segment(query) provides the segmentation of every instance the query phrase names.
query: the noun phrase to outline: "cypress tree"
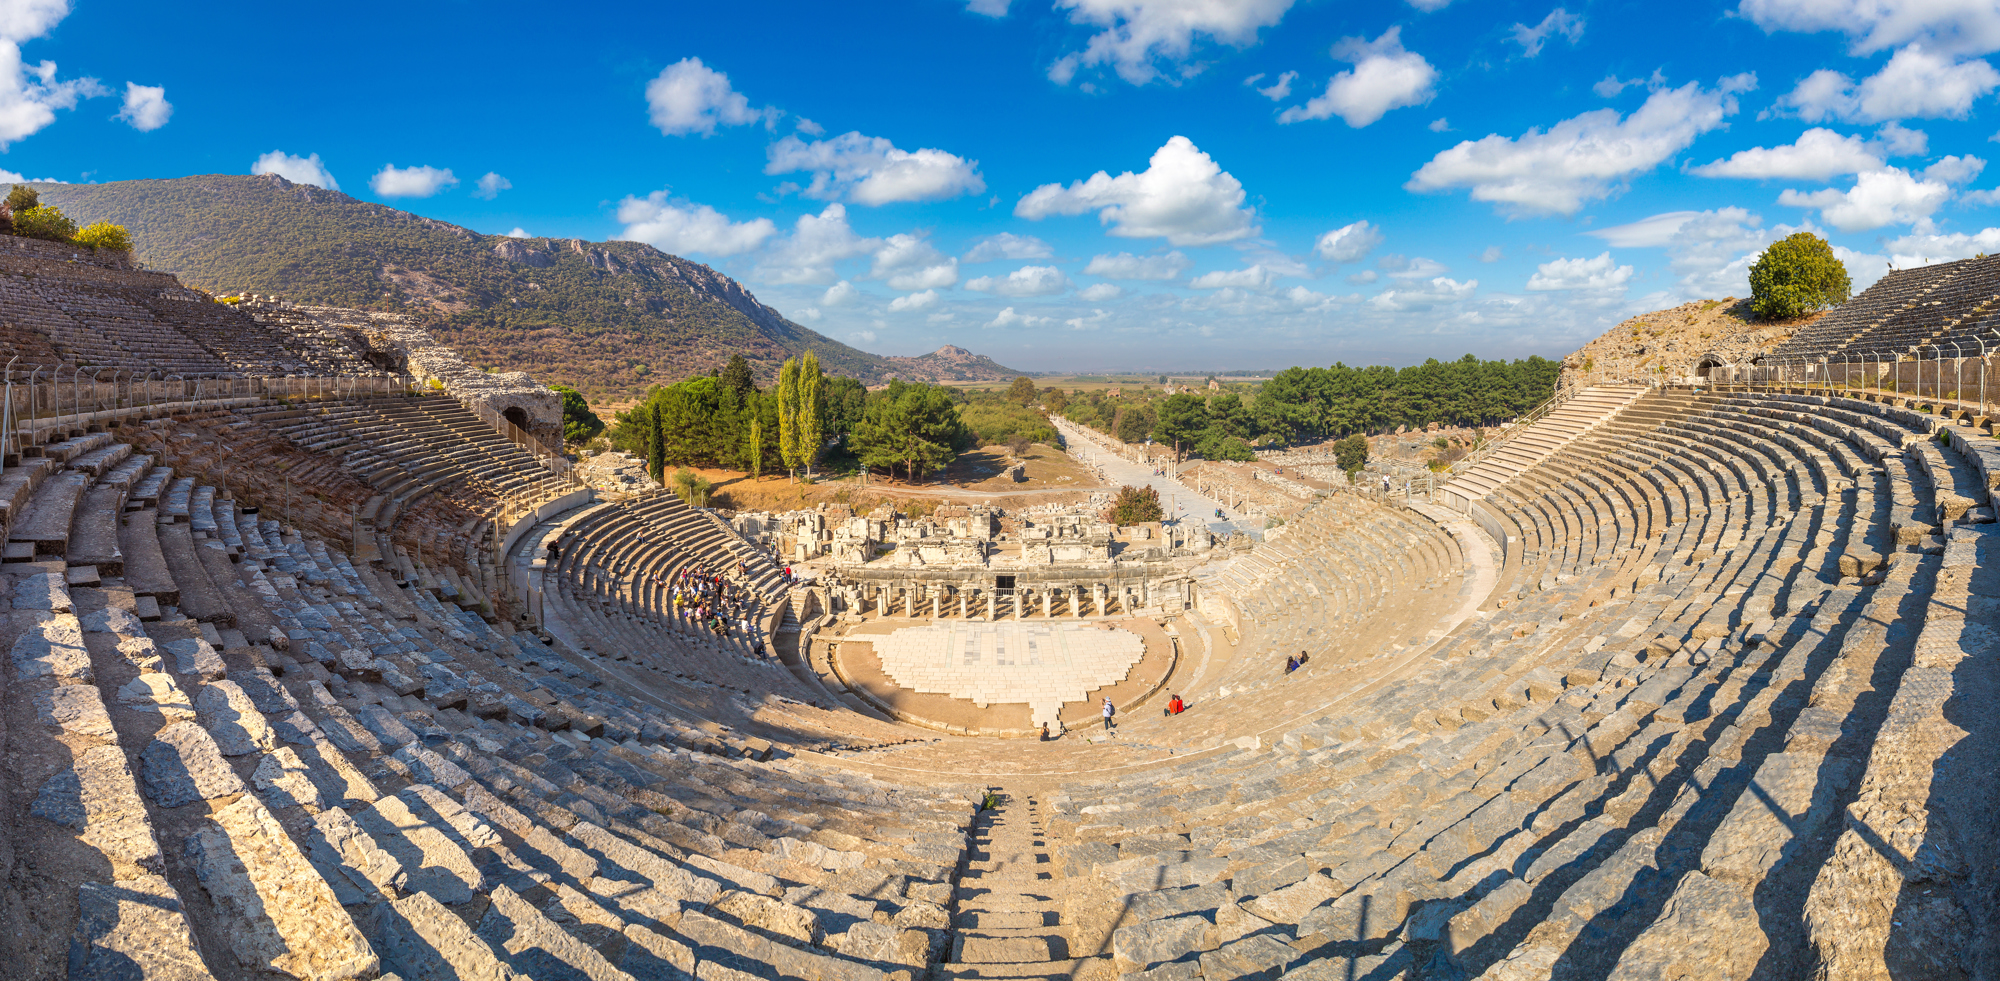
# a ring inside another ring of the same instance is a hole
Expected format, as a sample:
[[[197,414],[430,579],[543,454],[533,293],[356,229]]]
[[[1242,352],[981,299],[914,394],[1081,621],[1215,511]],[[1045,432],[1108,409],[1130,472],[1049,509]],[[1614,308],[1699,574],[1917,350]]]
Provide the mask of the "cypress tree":
[[[798,375],[799,394],[798,399],[798,450],[801,464],[809,477],[824,440],[823,399],[823,377],[816,353],[810,350],[803,355]]]
[[[649,442],[649,470],[656,481],[665,484],[665,464],[666,448],[664,430],[664,415],[661,403],[656,401],[652,408],[652,429]]]
[[[761,470],[763,455],[762,430],[761,417],[756,414],[754,403],[751,410],[753,414],[749,425],[749,437],[748,458],[750,465],[751,474],[753,478],[761,477]]]
[[[799,411],[800,368],[797,359],[787,359],[781,367],[778,386],[779,440],[780,456],[789,473],[795,473],[799,463]]]

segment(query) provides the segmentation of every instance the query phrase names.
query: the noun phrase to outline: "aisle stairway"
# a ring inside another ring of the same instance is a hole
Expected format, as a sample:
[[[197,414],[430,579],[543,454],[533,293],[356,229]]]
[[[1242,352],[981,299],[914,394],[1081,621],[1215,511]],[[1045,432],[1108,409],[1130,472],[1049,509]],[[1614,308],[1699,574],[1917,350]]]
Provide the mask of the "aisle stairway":
[[[1606,385],[1587,387],[1540,420],[1517,433],[1469,469],[1452,477],[1446,486],[1450,491],[1468,499],[1475,500],[1558,451],[1570,441],[1606,421],[1649,390],[1643,386]]]
[[[1058,979],[1075,977],[1083,962],[1074,956],[1071,931],[1063,922],[1065,903],[1060,871],[1053,863],[1036,799],[996,794],[999,807],[981,812],[973,826],[973,846],[955,892],[952,953],[943,977],[955,979]]]

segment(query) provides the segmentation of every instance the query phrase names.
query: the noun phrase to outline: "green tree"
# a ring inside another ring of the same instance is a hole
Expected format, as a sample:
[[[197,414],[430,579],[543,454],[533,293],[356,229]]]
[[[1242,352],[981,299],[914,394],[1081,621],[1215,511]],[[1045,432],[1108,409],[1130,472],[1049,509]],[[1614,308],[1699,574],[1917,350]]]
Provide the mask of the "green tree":
[[[810,480],[813,467],[824,445],[824,410],[822,394],[824,378],[816,352],[809,350],[802,357],[799,373],[798,411],[799,415],[798,450],[801,464]]]
[[[733,395],[738,405],[746,404],[749,396],[756,391],[754,377],[746,359],[740,353],[732,356],[728,363],[720,372],[718,377],[722,387]]]
[[[1035,402],[1037,398],[1037,390],[1032,380],[1024,376],[1020,376],[1014,380],[1005,395],[1005,399],[1024,406]]]
[[[892,475],[899,465],[913,482],[929,472],[948,465],[971,438],[948,391],[938,385],[910,384],[895,380],[884,390],[870,394],[862,419],[856,426],[851,439],[854,452],[864,466],[889,470]]]
[[[550,384],[550,388],[562,397],[564,443],[572,445],[580,445],[602,433],[606,427],[603,421],[593,412],[584,396],[575,388],[561,384]]]
[[[79,244],[93,248],[125,252],[132,252],[133,246],[129,233],[123,226],[103,221],[98,221],[84,227],[75,233],[74,240]]]
[[[1245,462],[1255,460],[1257,455],[1243,439],[1212,428],[1204,432],[1196,451],[1204,458],[1213,461],[1230,461]]]
[[[1156,421],[1152,429],[1152,436],[1157,440],[1171,445],[1178,460],[1183,443],[1192,445],[1200,439],[1201,434],[1209,425],[1208,414],[1201,398],[1190,393],[1181,393],[1168,397],[1160,402],[1156,411]]]
[[[69,242],[77,235],[78,228],[74,220],[70,219],[54,206],[37,206],[13,214],[15,235],[58,242]]]
[[[1150,485],[1140,488],[1127,485],[1121,487],[1105,519],[1117,525],[1128,525],[1161,520],[1164,512],[1157,491]]]
[[[1360,434],[1356,434],[1344,438],[1334,444],[1333,448],[1337,465],[1347,472],[1351,483],[1368,459],[1368,446],[1366,437]]]
[[[649,441],[648,470],[653,479],[665,484],[666,450],[664,412],[662,404],[657,401],[652,404],[652,422]]]
[[[35,189],[25,184],[14,184],[6,197],[4,207],[11,213],[18,214],[39,206],[39,195]]]
[[[1156,411],[1149,405],[1139,404],[1118,407],[1115,421],[1113,434],[1120,440],[1127,443],[1138,443],[1143,441],[1150,435],[1157,423]]]
[[[753,478],[761,477],[763,458],[763,433],[761,417],[753,415],[750,422],[749,435],[748,457],[750,464],[750,473]]]
[[[802,422],[800,411],[801,367],[797,358],[785,360],[781,367],[778,386],[779,444],[781,459],[788,472],[795,475],[800,463],[800,427]]]
[[[1851,294],[1851,282],[1848,272],[1825,239],[1808,232],[1799,232],[1770,245],[1752,266],[1749,275],[1752,297],[1752,308],[1759,316],[1771,319],[1791,319],[1847,301]]]

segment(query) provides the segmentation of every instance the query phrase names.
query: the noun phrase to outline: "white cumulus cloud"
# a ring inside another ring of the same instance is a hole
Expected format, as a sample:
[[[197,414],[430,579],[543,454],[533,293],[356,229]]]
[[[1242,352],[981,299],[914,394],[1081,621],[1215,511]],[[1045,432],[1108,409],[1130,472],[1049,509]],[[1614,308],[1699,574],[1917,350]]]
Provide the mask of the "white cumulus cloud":
[[[1252,265],[1241,269],[1212,271],[1193,278],[1188,285],[1197,289],[1208,289],[1233,288],[1260,290],[1269,288],[1276,279],[1276,274],[1261,265]]]
[[[370,187],[378,196],[423,198],[431,196],[460,182],[450,169],[439,169],[428,166],[398,168],[388,163],[370,179]]]
[[[1429,309],[1471,298],[1477,290],[1478,280],[1460,282],[1446,277],[1438,277],[1426,283],[1411,284],[1383,291],[1370,298],[1368,304],[1385,312],[1402,312]]]
[[[1046,242],[1036,237],[1003,232],[979,240],[964,256],[962,262],[973,263],[1000,260],[1021,260],[1054,257],[1054,249]]]
[[[887,238],[875,253],[870,276],[886,280],[890,287],[899,290],[911,291],[950,287],[958,281],[958,260],[943,255],[920,236],[908,234],[898,234]]]
[[[888,306],[892,312],[919,311],[935,306],[939,301],[939,294],[933,289],[927,289],[921,292],[913,293],[893,299]]]
[[[869,254],[881,246],[882,240],[858,236],[847,222],[845,206],[833,202],[817,215],[803,215],[797,220],[793,232],[774,246],[758,269],[758,276],[765,281],[783,284],[815,284],[832,282],[835,278],[833,264],[839,261]]]
[[[1974,102],[2000,87],[2000,72],[1981,59],[1962,61],[1912,44],[1897,51],[1881,71],[1857,84],[1845,74],[1826,68],[1811,73],[1789,93],[1778,100],[1777,106],[1810,122],[1838,119],[1864,123],[1911,118],[1966,118]]]
[[[1084,274],[1113,279],[1159,281],[1168,281],[1178,278],[1193,262],[1177,250],[1162,255],[1150,256],[1138,256],[1128,253],[1106,254],[1094,256],[1084,270]]]
[[[1448,267],[1432,259],[1424,257],[1408,257],[1398,254],[1391,254],[1379,258],[1377,265],[1393,279],[1426,279],[1435,277],[1448,271]]]
[[[965,284],[968,290],[993,293],[1000,296],[1023,297],[1053,295],[1065,291],[1070,284],[1066,276],[1054,266],[1024,266],[1003,277],[983,276],[970,280]]]
[[[1114,177],[1103,171],[1065,187],[1059,184],[1042,185],[1020,200],[1013,211],[1016,216],[1036,220],[1053,215],[1075,215],[1095,210],[1112,235],[1135,238],[1163,237],[1176,246],[1214,244],[1248,237],[1258,232],[1253,211],[1243,206],[1246,195],[1241,183],[1185,137],[1176,135],[1154,153],[1145,172],[1126,172]]]
[[[619,204],[617,218],[626,225],[617,238],[621,240],[644,242],[671,254],[683,255],[693,253],[720,256],[736,255],[756,249],[777,232],[775,224],[767,218],[758,218],[745,222],[733,222],[710,206],[684,202],[673,202],[665,190],[652,192],[644,199],[628,196]]]
[[[1314,252],[1322,258],[1339,263],[1358,261],[1385,239],[1378,227],[1364,220],[1349,224],[1322,234],[1315,243]]]
[[[1968,258],[1981,254],[2000,253],[2000,228],[1989,227],[1975,233],[1916,234],[1899,237],[1886,243],[1896,265],[1904,268],[1947,260]]]
[[[1116,284],[1108,283],[1096,283],[1078,292],[1078,297],[1087,302],[1100,302],[1118,297],[1124,293],[1123,289]]]
[[[1000,311],[994,318],[983,326],[987,328],[1030,327],[1052,323],[1054,318],[1017,313],[1013,307],[1009,306]]]
[[[1913,42],[1951,53],[1984,53],[2000,49],[2000,8],[1981,0],[1742,0],[1738,11],[1767,32],[1784,31],[1806,32],[1838,31],[1849,35],[1856,54],[1865,54]]]
[[[1556,7],[1542,21],[1532,27],[1518,22],[1514,24],[1511,31],[1513,40],[1522,46],[1524,58],[1535,58],[1552,36],[1563,36],[1573,45],[1580,41],[1584,28],[1584,20],[1581,16],[1568,13],[1564,7]]]
[[[1414,173],[1404,187],[1415,192],[1469,188],[1472,199],[1492,202],[1509,212],[1571,215],[1590,200],[1610,196],[1623,180],[1656,167],[1690,145],[1696,137],[1718,127],[1738,107],[1726,84],[1711,90],[1691,82],[1679,88],[1654,91],[1640,108],[1622,119],[1614,109],[1593,110],[1559,122],[1547,130],[1531,129],[1515,139],[1492,134],[1478,141],[1466,141],[1439,153]]]
[[[1672,242],[1683,226],[1703,213],[1694,211],[1684,210],[1658,214],[1627,224],[1589,231],[1584,233],[1603,239],[1611,246],[1623,248],[1664,246]]]
[[[1287,71],[1282,73],[1274,83],[1268,86],[1256,87],[1255,91],[1266,98],[1275,101],[1280,101],[1290,96],[1292,82],[1298,78],[1300,73],[1296,71]],[[1253,86],[1265,76],[1261,73],[1245,80],[1245,84]]]
[[[511,182],[504,177],[494,172],[488,172],[476,181],[477,188],[473,193],[473,197],[489,200],[495,199],[500,192],[513,188]]]
[[[1952,194],[1950,186],[1942,180],[1920,179],[1899,168],[1888,169],[1857,175],[1855,186],[1845,191],[1830,188],[1808,193],[1787,189],[1780,195],[1779,203],[1788,206],[1818,209],[1826,222],[1843,232],[1863,231],[1893,224],[1927,224],[1929,218]]]
[[[1322,94],[1301,105],[1289,108],[1279,115],[1280,124],[1339,116],[1353,129],[1370,125],[1392,109],[1425,104],[1431,100],[1438,73],[1422,56],[1404,49],[1400,42],[1400,27],[1392,27],[1373,42],[1357,37],[1345,38],[1332,48],[1333,57],[1355,63],[1355,68],[1335,74]]]
[[[1550,262],[1538,264],[1536,273],[1529,278],[1525,288],[1531,291],[1556,291],[1579,290],[1605,291],[1624,288],[1635,273],[1631,265],[1617,265],[1607,250],[1595,258],[1560,258]]]
[[[1738,152],[1723,160],[1692,168],[1690,172],[1701,176],[1760,179],[1781,178],[1827,181],[1835,176],[1879,169],[1885,164],[1882,156],[1858,135],[1843,136],[1823,128],[1811,128],[1793,143],[1769,148],[1758,147]]]
[[[1071,23],[1097,28],[1082,51],[1063,55],[1049,67],[1048,78],[1066,86],[1081,68],[1109,65],[1124,80],[1138,86],[1159,78],[1158,63],[1166,62],[1179,75],[1192,55],[1196,36],[1205,36],[1219,42],[1243,48],[1255,42],[1258,29],[1278,24],[1295,0],[1056,0],[1056,8],[1068,10]]]
[[[521,239],[531,238],[532,237],[523,227],[517,226],[510,231],[506,233],[505,237]]]
[[[124,121],[140,132],[148,132],[164,127],[171,117],[174,107],[165,97],[164,86],[146,86],[128,82],[122,108],[115,118]]]
[[[809,197],[832,199],[844,195],[853,202],[868,205],[945,199],[985,190],[985,185],[974,162],[938,149],[900,150],[887,139],[851,132],[825,140],[805,141],[790,135],[769,147],[765,173],[772,175],[810,171],[814,180],[803,192]]]
[[[666,135],[712,134],[718,126],[733,126],[762,122],[773,125],[782,112],[772,107],[752,108],[747,97],[735,91],[726,75],[708,67],[698,57],[688,57],[666,68],[646,86],[646,95],[652,123]]]
[[[319,155],[315,152],[305,157],[292,156],[277,149],[260,156],[254,161],[250,172],[254,175],[275,174],[295,183],[312,185],[331,190],[338,190],[339,185],[324,165]]]
[[[860,291],[848,281],[841,280],[824,291],[819,304],[824,307],[837,307],[848,302],[858,295]]]
[[[21,44],[43,36],[69,13],[69,0],[13,0],[0,6],[0,151],[52,123],[57,109],[73,109],[80,99],[111,95],[111,91],[94,78],[58,80],[56,62],[45,60],[37,64],[25,63],[20,50]]]

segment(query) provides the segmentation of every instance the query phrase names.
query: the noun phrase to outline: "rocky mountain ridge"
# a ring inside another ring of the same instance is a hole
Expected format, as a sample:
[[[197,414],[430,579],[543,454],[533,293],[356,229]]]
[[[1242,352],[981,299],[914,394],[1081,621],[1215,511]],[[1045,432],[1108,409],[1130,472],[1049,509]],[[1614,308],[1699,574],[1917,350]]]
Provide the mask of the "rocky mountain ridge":
[[[597,401],[618,402],[635,398],[654,385],[713,370],[741,353],[762,381],[773,381],[783,359],[814,350],[828,371],[874,384],[895,377],[928,379],[964,359],[889,358],[859,350],[794,323],[718,270],[637,242],[495,236],[271,175],[209,175],[86,185],[35,184],[44,199],[83,223],[107,219],[131,230],[140,262],[208,291],[264,295],[295,303],[404,314],[477,366],[528,372],[538,379],[575,385]]]

